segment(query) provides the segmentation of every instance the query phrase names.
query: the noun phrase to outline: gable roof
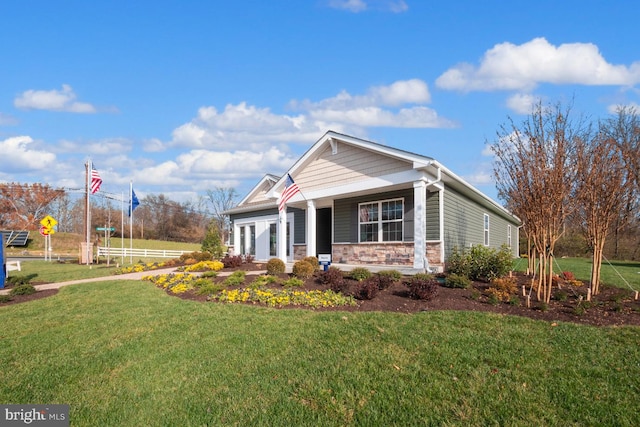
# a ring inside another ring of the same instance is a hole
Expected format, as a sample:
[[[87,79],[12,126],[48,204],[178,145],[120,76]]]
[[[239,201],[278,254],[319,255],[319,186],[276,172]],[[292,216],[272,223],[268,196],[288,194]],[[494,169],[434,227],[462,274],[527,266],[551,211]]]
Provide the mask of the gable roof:
[[[265,181],[271,186],[264,194],[263,203],[258,203],[262,207],[273,207],[277,205],[277,200],[284,188],[287,174],[291,175],[294,179],[313,162],[326,150],[330,148],[335,153],[339,152],[341,143],[367,151],[374,154],[403,162],[406,169],[425,172],[437,178],[431,183],[436,185],[440,181],[482,204],[489,207],[503,215],[516,218],[512,213],[445,167],[433,158],[332,131],[328,131],[301,156],[289,169],[286,173],[279,177],[272,175],[266,175],[238,205],[229,211],[239,212],[257,207],[251,200],[257,196],[261,191],[265,191]]]

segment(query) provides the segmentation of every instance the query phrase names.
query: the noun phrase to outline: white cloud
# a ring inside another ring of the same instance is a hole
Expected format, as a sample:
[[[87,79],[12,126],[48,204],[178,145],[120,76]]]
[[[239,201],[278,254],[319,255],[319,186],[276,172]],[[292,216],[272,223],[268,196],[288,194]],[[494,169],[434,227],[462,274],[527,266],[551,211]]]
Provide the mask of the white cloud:
[[[367,4],[362,0],[329,0],[329,7],[346,10],[356,13],[363,11],[367,9]]]
[[[2,172],[22,172],[39,170],[43,170],[52,167],[56,159],[55,154],[45,151],[31,148],[34,141],[30,136],[17,136],[0,141],[0,150],[3,162],[2,167]]]
[[[292,100],[289,104],[289,108],[296,111],[297,115],[277,114],[266,108],[260,108],[243,102],[236,105],[228,104],[222,112],[212,106],[201,107],[195,118],[175,129],[170,146],[228,150],[237,147],[240,143],[244,147],[249,144],[313,143],[329,129],[340,132],[354,132],[362,136],[366,127],[434,128],[453,127],[454,123],[438,116],[437,112],[421,104],[429,103],[431,98],[427,84],[419,79],[397,81],[387,86],[374,86],[363,95],[352,95],[343,90],[335,96],[317,102]]]
[[[541,98],[537,96],[530,94],[520,93],[511,96],[507,100],[507,107],[512,110],[519,114],[531,114],[534,108],[541,100]]]
[[[436,85],[443,89],[467,91],[518,90],[530,90],[541,83],[596,85],[632,85],[640,82],[640,62],[635,62],[628,66],[610,64],[603,58],[596,45],[589,43],[570,43],[553,46],[544,38],[536,38],[521,45],[517,45],[507,42],[496,45],[485,53],[478,66],[466,63],[461,64],[446,71],[436,81]]]
[[[611,114],[617,114],[618,110],[622,108],[630,109],[635,110],[635,114],[640,114],[640,104],[633,102],[629,102],[631,103],[621,104],[614,104],[610,105],[607,107],[607,111]]]
[[[28,90],[24,92],[19,96],[14,99],[14,106],[21,109],[32,109],[79,113],[95,113],[96,109],[92,104],[76,101],[76,95],[70,85],[63,84],[62,90],[52,90],[48,91],[42,90]]]
[[[350,12],[357,13],[369,10],[378,10],[389,11],[395,13],[401,13],[408,10],[408,6],[404,0],[328,0],[328,6],[332,8],[349,11]]]

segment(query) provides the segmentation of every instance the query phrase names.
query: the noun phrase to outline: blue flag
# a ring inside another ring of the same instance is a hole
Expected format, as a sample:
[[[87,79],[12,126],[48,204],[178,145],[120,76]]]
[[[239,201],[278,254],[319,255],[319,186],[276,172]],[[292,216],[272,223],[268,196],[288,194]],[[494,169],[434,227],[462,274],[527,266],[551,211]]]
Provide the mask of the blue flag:
[[[133,189],[131,189],[131,198],[129,206],[129,217],[131,217],[132,212],[135,208],[139,206],[139,201]]]

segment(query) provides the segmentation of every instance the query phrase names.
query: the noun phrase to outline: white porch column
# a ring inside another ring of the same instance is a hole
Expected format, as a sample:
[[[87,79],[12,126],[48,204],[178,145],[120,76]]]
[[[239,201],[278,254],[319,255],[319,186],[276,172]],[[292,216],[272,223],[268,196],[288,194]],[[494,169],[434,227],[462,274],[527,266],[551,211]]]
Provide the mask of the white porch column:
[[[307,256],[316,256],[316,206],[314,200],[307,200],[306,225],[306,252]]]
[[[286,234],[287,216],[286,206],[283,210],[279,211],[279,216],[277,232],[277,252],[278,256],[283,262],[287,263],[287,238]]]
[[[426,182],[422,180],[413,182],[414,192],[414,261],[413,268],[420,269],[424,269],[428,266],[425,265],[426,253]]]

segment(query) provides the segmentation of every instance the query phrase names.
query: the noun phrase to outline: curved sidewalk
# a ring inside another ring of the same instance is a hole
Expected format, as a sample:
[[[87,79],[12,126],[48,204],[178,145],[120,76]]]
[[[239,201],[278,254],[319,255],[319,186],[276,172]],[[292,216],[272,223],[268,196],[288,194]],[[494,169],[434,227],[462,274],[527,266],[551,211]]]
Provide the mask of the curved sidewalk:
[[[143,276],[153,275],[157,275],[173,273],[179,273],[175,267],[170,268],[158,269],[124,274],[103,276],[99,277],[80,279],[69,281],[49,283],[33,286],[38,290],[58,289],[65,286],[86,283],[117,280],[141,280]],[[247,271],[247,275],[255,275],[266,274],[266,270],[259,270],[255,271]],[[11,291],[12,288],[0,289],[0,295],[7,294]],[[222,277],[230,275],[233,272],[219,272],[217,277]],[[194,272],[190,274],[198,275],[202,273]]]

